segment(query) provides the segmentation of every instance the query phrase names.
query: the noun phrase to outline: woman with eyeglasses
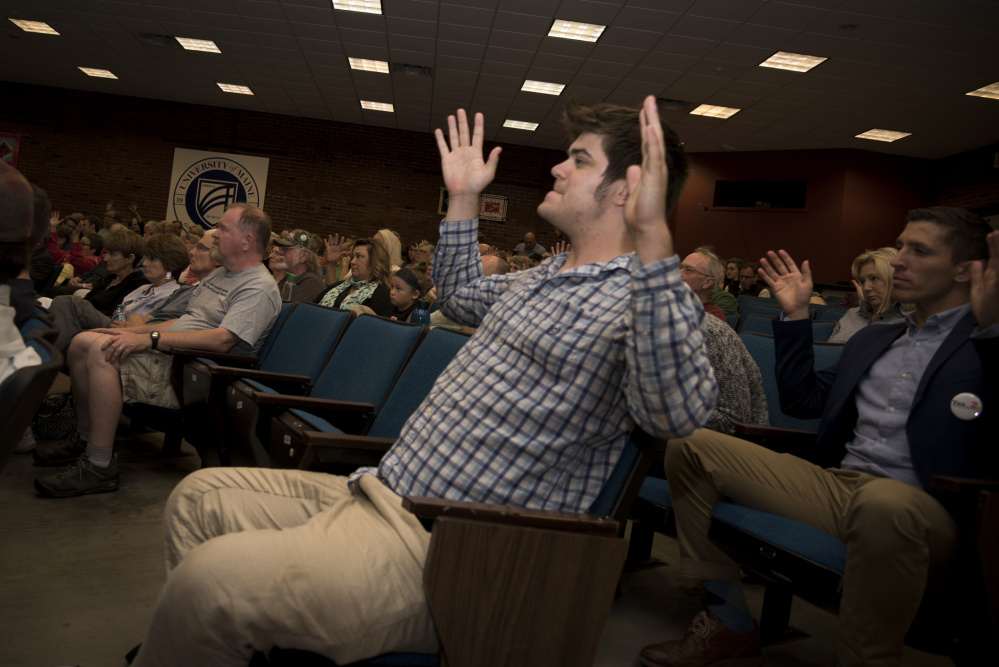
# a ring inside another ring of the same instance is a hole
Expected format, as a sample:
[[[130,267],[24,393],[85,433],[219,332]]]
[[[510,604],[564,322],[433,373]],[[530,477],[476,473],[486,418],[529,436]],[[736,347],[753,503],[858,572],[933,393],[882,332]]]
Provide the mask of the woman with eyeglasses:
[[[161,305],[179,286],[175,279],[188,263],[188,252],[183,242],[173,234],[158,234],[144,243],[133,232],[117,231],[109,234],[105,261],[114,278],[106,288],[97,287],[82,299],[72,296],[57,296],[51,303],[49,312],[54,315],[59,335],[54,345],[63,352],[67,349],[74,336],[85,329],[113,327],[112,314],[118,305],[122,304],[127,320],[116,326],[137,326],[145,323],[145,317]],[[109,301],[111,293],[120,289],[125,292],[106,310],[102,307]],[[143,271],[131,271],[124,279],[120,275],[133,266],[136,256]],[[126,291],[122,286],[132,287]]]
[[[86,273],[91,270],[102,261],[103,241],[97,232],[81,233],[79,226],[71,228],[69,240],[70,244],[68,252],[61,248],[57,239],[57,229],[53,228],[47,243],[47,249],[57,264],[70,264],[76,276]]]
[[[195,286],[220,266],[211,256],[211,247],[214,242],[214,237],[210,235],[204,235],[188,253],[189,263],[177,279],[180,284],[185,285]]]
[[[391,275],[389,257],[383,246],[370,239],[360,239],[353,245],[350,264],[351,275],[350,279],[334,283],[314,301],[326,307],[349,310],[352,306],[359,305],[366,306],[379,316],[389,317],[394,309],[390,298],[391,284]],[[333,250],[328,244],[327,260],[336,263],[339,259]]]

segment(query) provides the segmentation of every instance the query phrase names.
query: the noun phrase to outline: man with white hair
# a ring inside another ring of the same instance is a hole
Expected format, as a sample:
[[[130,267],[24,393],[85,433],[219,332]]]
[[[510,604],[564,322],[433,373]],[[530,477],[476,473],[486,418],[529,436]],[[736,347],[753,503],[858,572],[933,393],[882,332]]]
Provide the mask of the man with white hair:
[[[293,285],[289,300],[296,302],[312,302],[327,288],[322,277],[317,273],[318,265],[317,261],[318,243],[314,236],[303,229],[294,229],[288,236],[273,240],[275,257],[271,262],[271,268],[286,272],[284,277],[278,283],[279,292],[285,299],[285,289],[290,280]]]

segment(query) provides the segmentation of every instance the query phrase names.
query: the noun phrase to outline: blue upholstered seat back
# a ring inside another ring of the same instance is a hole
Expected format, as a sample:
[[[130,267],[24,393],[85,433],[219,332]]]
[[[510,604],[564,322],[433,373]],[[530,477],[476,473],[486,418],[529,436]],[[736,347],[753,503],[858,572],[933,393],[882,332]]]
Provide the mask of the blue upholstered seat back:
[[[260,370],[310,376],[313,383],[323,368],[333,347],[351,316],[351,311],[332,309],[309,303],[300,303],[291,312],[283,324],[267,355],[259,365]]]
[[[629,437],[621,456],[605,486],[595,500],[590,509],[590,514],[605,515],[614,515],[621,495],[641,452],[640,446],[633,438]]]
[[[444,329],[432,329],[422,341],[393,387],[392,391],[367,435],[375,437],[397,437],[406,421],[427,395],[437,379],[468,339],[466,335]]]
[[[319,398],[370,403],[378,410],[422,331],[420,326],[368,315],[360,315],[350,324],[321,373],[310,395]]]
[[[780,316],[781,310],[776,301],[770,300],[770,303],[765,304],[761,303],[754,303],[748,302],[742,305],[739,309],[739,313],[744,321],[751,315],[759,315],[772,318]]]
[[[812,323],[813,333],[813,341],[819,342],[823,342],[827,341],[836,325],[836,321],[815,321]]]
[[[283,302],[277,318],[262,346],[257,356],[260,360],[258,366],[263,364],[266,360],[283,325],[294,308],[296,304],[292,302]]]
[[[772,323],[774,316],[756,313],[747,315],[741,315],[741,322],[739,328],[739,333],[758,333],[768,335],[772,334]]]
[[[760,369],[768,405],[771,426],[817,432],[820,419],[804,420],[791,417],[781,412],[775,372],[775,353],[773,337],[755,333],[741,333],[740,337]],[[838,360],[842,346],[822,344],[813,346],[816,351],[815,370],[821,370]]]
[[[665,479],[651,477],[647,477],[643,482],[638,497],[643,500],[663,508],[672,509],[672,504],[669,481]]]

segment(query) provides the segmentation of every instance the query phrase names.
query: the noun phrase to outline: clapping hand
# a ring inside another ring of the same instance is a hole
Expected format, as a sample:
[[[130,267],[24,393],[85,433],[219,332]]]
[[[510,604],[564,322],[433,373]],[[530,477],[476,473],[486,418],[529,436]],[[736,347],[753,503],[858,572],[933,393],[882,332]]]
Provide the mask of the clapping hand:
[[[999,323],[999,231],[992,231],[986,238],[988,246],[989,256],[987,261],[980,260],[971,263],[971,292],[970,297],[971,307],[980,327],[984,329]]]
[[[805,260],[799,269],[797,265],[786,251],[781,250],[777,252],[769,251],[767,257],[761,258],[761,267],[758,272],[767,285],[788,319],[806,319],[810,316],[808,308],[813,286],[809,262]]]
[[[646,263],[673,255],[672,239],[666,223],[666,198],[669,174],[666,162],[666,152],[662,126],[659,119],[655,96],[647,96],[639,115],[642,144],[642,165],[629,165],[626,175],[628,193],[624,211],[625,224],[631,233],[638,256]]]

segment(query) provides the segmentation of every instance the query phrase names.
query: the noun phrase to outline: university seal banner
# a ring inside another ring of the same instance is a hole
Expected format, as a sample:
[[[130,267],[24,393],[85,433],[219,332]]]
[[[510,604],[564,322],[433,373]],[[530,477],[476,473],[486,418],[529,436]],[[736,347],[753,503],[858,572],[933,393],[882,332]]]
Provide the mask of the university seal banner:
[[[269,159],[250,156],[208,152],[176,148],[174,158],[167,220],[180,220],[186,228],[193,223],[209,230],[214,229],[227,206],[236,202],[244,202],[263,208]]]

